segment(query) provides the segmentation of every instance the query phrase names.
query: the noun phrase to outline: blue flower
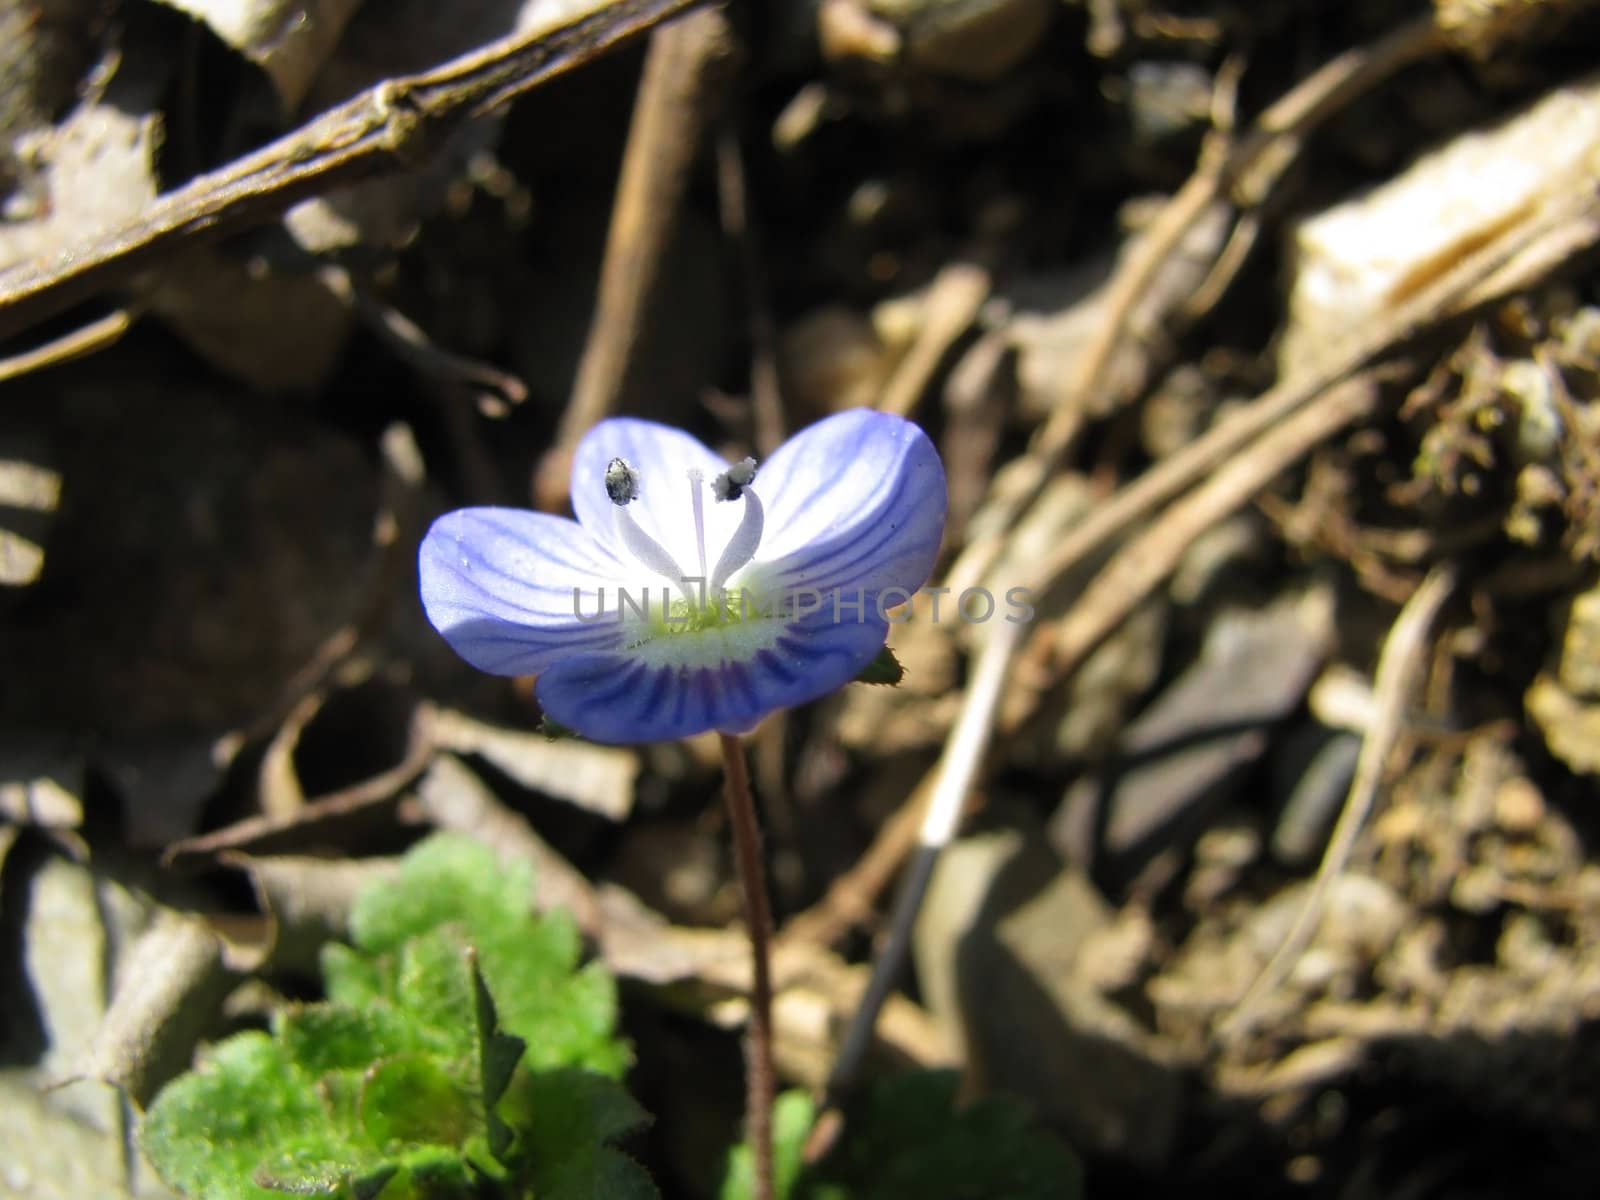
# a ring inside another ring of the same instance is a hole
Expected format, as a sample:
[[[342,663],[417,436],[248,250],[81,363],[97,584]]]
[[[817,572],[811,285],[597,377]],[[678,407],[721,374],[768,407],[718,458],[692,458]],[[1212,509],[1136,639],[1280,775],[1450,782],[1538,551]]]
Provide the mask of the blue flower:
[[[689,434],[652,422],[622,417],[601,422],[578,445],[571,474],[575,520],[517,509],[482,507],[447,512],[426,533],[419,554],[421,597],[428,617],[457,653],[480,670],[503,675],[536,675],[538,700],[553,720],[596,742],[626,743],[671,739],[705,731],[742,732],[771,711],[816,699],[854,679],[882,648],[889,628],[885,613],[926,582],[939,546],[946,512],[945,478],[936,450],[916,424],[861,408],[824,419],[787,441],[766,461],[728,464]]]

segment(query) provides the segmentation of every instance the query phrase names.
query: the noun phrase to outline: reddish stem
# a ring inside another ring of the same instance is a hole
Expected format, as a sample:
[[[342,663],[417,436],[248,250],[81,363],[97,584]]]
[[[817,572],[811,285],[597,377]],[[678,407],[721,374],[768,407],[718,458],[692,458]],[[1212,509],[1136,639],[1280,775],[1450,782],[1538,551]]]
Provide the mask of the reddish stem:
[[[746,1137],[753,1151],[755,1200],[773,1200],[775,1194],[771,1122],[775,1091],[772,1025],[772,990],[770,970],[772,927],[761,849],[761,837],[742,746],[737,735],[719,734],[725,770],[725,796],[732,828],[736,863],[743,900],[744,915],[751,941],[753,969],[746,1061]]]

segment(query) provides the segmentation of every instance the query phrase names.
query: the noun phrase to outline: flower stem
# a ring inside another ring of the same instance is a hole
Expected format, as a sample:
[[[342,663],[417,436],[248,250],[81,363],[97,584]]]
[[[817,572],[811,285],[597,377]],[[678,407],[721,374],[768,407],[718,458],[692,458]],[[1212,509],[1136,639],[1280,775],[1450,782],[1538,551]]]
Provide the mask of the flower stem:
[[[753,969],[746,1061],[746,1137],[753,1151],[755,1200],[774,1200],[774,1183],[771,1123],[775,1091],[772,1026],[772,991],[770,969],[772,926],[761,851],[759,827],[741,741],[737,736],[719,733],[725,772],[725,795],[733,833],[735,856],[743,900],[744,916],[751,940]]]

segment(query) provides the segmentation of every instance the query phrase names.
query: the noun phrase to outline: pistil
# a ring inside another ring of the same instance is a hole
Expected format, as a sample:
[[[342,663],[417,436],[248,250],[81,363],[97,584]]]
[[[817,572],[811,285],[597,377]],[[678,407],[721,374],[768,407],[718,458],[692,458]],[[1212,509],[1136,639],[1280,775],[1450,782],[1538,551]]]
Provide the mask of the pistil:
[[[692,468],[687,472],[690,484],[694,521],[694,525],[701,581],[706,580],[707,568],[707,560],[705,543],[703,497],[701,491],[705,476],[697,469]]]

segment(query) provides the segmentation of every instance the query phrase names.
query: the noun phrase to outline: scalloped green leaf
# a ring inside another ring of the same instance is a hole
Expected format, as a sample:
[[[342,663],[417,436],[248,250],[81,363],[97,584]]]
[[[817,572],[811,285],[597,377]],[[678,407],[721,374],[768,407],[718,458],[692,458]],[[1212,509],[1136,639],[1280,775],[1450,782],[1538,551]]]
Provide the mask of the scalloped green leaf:
[[[254,1182],[262,1165],[281,1158],[287,1145],[306,1157],[332,1158],[349,1149],[327,1125],[324,1105],[290,1061],[281,1043],[263,1033],[248,1031],[212,1046],[199,1069],[178,1078],[161,1091],[146,1113],[140,1129],[141,1142],[152,1165],[169,1185],[187,1194],[223,1200],[272,1200],[274,1193]]]
[[[472,990],[467,963],[469,950],[463,929],[448,926],[429,930],[400,946],[392,999],[395,1006],[435,1051],[465,1064],[475,1060],[477,1045]]]
[[[421,841],[406,854],[395,877],[376,881],[361,891],[351,913],[352,940],[359,949],[378,954],[392,952],[408,941],[449,923],[462,922],[476,937],[488,934],[505,935],[530,921],[533,892],[532,872],[525,863],[500,861],[489,849],[468,837],[440,834]]]
[[[474,948],[486,985],[495,998],[501,1028],[524,1041],[529,1067],[580,1065],[617,1078],[632,1060],[627,1044],[615,1036],[617,1004],[615,983],[599,963],[580,968],[583,941],[573,921],[564,913],[533,914],[532,874],[523,866],[506,866],[483,845],[461,835],[437,834],[421,842],[406,856],[396,877],[377,882],[361,894],[351,919],[357,945],[381,958],[448,925],[454,930],[455,946]],[[331,949],[323,958],[333,999],[349,1000],[373,990],[374,978]],[[422,1009],[439,1011],[444,1005],[415,996]]]
[[[379,960],[362,954],[342,943],[328,943],[321,951],[319,962],[328,999],[332,1002],[361,1009],[385,1002],[391,988]]]
[[[341,1070],[360,1070],[375,1061],[418,1049],[414,1028],[403,1017],[383,1005],[358,1008],[343,1004],[319,1003],[292,1008],[279,1015],[274,1028],[291,1063],[314,1077]]]
[[[383,1193],[383,1200],[477,1200],[481,1196],[498,1194],[484,1188],[482,1178],[469,1159],[441,1148],[421,1147],[408,1152],[403,1158],[401,1172]]]
[[[412,1055],[391,1059],[371,1067],[366,1074],[358,1110],[363,1132],[370,1143],[392,1153],[411,1145],[461,1147],[483,1126],[478,1098],[468,1092],[459,1076],[431,1057]]]
[[[203,1070],[175,1081],[153,1104],[141,1135],[162,1177],[187,1195],[252,1200],[288,1193],[368,1200],[431,1200],[489,1192],[563,1198],[654,1196],[648,1177],[611,1143],[647,1118],[612,1078],[629,1062],[628,1044],[615,1037],[616,985],[597,963],[579,969],[581,942],[570,919],[534,914],[529,872],[504,868],[489,851],[463,838],[444,835],[425,840],[402,863],[398,878],[367,889],[356,904],[356,947],[328,946],[322,954],[328,1001],[288,1008],[275,1019],[272,1036],[252,1032],[217,1045]]]
[[[345,1200],[353,1195],[371,1198],[382,1195],[387,1184],[398,1172],[398,1166],[369,1151],[353,1150],[342,1154],[329,1146],[301,1145],[283,1152],[258,1166],[254,1176],[255,1182],[273,1196],[291,1195],[335,1198]]]

